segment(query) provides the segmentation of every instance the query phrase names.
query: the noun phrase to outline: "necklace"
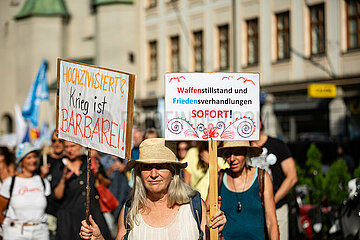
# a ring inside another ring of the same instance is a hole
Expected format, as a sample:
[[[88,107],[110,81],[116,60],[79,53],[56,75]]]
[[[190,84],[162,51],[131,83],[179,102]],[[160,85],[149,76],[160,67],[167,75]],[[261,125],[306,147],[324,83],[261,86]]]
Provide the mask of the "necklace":
[[[237,207],[236,209],[238,213],[240,213],[242,209],[241,201],[239,200],[241,200],[240,195],[238,198],[238,192],[237,192],[235,183],[233,177],[232,179],[236,195],[236,197],[238,201]],[[247,170],[244,171],[246,171],[245,175],[245,179],[242,192],[243,193],[245,188],[247,177]]]

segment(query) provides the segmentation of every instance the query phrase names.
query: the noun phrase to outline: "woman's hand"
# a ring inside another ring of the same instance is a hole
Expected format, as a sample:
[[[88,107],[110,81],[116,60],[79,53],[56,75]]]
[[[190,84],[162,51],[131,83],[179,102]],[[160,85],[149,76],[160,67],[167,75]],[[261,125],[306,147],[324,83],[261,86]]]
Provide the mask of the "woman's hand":
[[[80,223],[82,224],[79,235],[83,239],[100,240],[104,240],[103,236],[101,234],[100,230],[98,226],[92,218],[91,214],[89,217],[89,219],[90,225],[87,224],[86,220],[84,220]]]
[[[218,200],[218,210],[210,219],[210,205],[207,205],[207,224],[209,228],[219,228],[219,231],[222,231],[227,221],[226,217],[223,211],[220,210],[221,206],[221,198],[219,195]]]
[[[209,163],[209,152],[207,150],[203,150],[200,154],[200,156],[201,160],[205,162],[205,163]]]

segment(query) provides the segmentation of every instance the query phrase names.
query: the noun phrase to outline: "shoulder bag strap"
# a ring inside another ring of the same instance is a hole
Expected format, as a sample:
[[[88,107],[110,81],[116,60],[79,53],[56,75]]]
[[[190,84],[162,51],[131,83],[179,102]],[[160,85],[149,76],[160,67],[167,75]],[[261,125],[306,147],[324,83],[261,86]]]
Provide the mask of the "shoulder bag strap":
[[[258,168],[258,179],[259,189],[262,205],[264,208],[264,173],[265,173],[264,169]]]
[[[202,239],[204,234],[202,230],[201,229],[202,211],[201,198],[201,197],[199,192],[197,192],[197,194],[193,197],[192,197],[190,201],[190,205],[193,216],[197,223],[197,227],[199,232],[199,240]]]

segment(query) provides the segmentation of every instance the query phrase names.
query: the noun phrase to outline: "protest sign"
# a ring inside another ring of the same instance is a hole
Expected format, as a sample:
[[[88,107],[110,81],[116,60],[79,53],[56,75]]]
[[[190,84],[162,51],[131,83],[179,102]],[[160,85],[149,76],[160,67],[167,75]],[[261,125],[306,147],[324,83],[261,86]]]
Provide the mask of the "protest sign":
[[[168,73],[165,77],[166,86],[165,99],[165,138],[168,140],[194,140],[198,141],[211,140],[259,140],[259,118],[260,114],[259,109],[260,102],[259,81],[259,73]]]
[[[57,64],[57,129],[60,138],[77,143],[83,146],[130,160],[130,155],[132,128],[132,124],[134,97],[134,87],[135,75],[105,68],[84,64],[62,59],[58,59]]]

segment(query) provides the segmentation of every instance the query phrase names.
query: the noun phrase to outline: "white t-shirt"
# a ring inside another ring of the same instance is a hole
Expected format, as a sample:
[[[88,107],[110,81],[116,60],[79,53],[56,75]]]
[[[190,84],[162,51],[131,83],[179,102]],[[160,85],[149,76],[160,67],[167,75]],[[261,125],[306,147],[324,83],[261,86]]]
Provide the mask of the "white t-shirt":
[[[129,239],[139,240],[143,239],[152,240],[162,239],[163,240],[197,240],[199,237],[199,231],[197,227],[197,224],[191,210],[190,203],[181,205],[178,213],[173,222],[165,227],[157,228],[147,225],[139,213],[137,217],[140,219],[140,224],[134,226],[133,230],[130,231],[129,235]]]
[[[45,210],[47,205],[46,196],[50,196],[50,185],[48,181],[44,178],[45,186],[46,190],[44,192],[44,187],[39,174],[31,178],[22,178],[17,176],[15,179],[15,183],[13,189],[12,194],[4,222],[4,224],[8,223],[12,220],[23,223],[24,222],[34,223],[41,222],[46,222]],[[0,190],[0,195],[8,199],[10,196],[10,188],[12,177],[8,177],[4,182]]]

